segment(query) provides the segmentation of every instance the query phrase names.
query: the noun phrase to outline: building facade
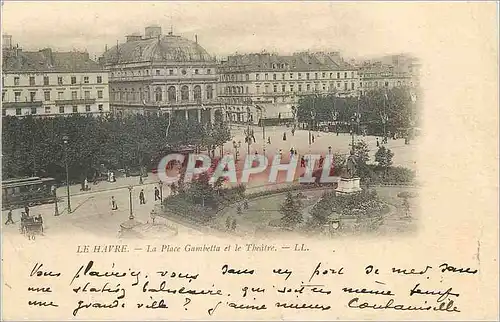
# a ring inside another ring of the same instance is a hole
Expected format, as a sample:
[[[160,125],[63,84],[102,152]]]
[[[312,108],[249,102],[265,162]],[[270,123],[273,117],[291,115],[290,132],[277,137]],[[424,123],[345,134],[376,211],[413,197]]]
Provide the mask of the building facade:
[[[146,27],[144,35],[133,34],[126,37],[126,42],[105,51],[99,62],[109,71],[111,110],[118,115],[133,113],[146,114],[169,114],[196,120],[213,121],[215,117],[224,117],[217,95],[217,61],[208,54],[205,49],[198,44],[197,39],[193,41],[175,35],[171,32],[166,35],[162,34],[161,27],[155,26]]]
[[[339,96],[359,96],[359,76],[356,68],[343,60],[338,52],[328,53],[313,53],[305,52],[287,56],[265,53],[229,56],[227,60],[221,63],[219,70],[220,77],[218,90],[218,94],[226,108],[226,115],[233,122],[249,122],[258,123],[259,118],[272,119],[293,119],[293,108],[298,102],[301,96],[313,94],[333,94]]]
[[[364,94],[371,90],[383,88],[390,89],[396,87],[406,87],[415,88],[420,86],[420,64],[417,59],[407,55],[402,54],[383,57],[382,58],[363,62],[359,67],[360,85],[361,93]]]
[[[83,114],[102,115],[110,112],[109,101],[108,74],[96,62],[90,59],[88,53],[76,52],[56,52],[48,48],[35,52],[23,52],[19,47],[4,46],[3,50],[2,75],[2,115],[23,117],[28,115],[45,117],[78,113]]]

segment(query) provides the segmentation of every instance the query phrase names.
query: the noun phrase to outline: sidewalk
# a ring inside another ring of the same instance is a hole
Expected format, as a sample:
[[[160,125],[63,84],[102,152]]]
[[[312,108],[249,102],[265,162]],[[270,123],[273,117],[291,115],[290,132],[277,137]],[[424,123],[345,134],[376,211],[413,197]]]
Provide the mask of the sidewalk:
[[[116,182],[100,181],[96,186],[91,182],[88,183],[90,190],[88,191],[81,191],[81,184],[74,185],[70,185],[70,196],[90,194],[105,191],[109,191],[128,188],[126,187],[131,186],[143,186],[155,184],[158,184],[159,180],[157,175],[152,173],[148,173],[148,177],[143,177],[143,185],[139,185],[139,176],[127,177],[120,177],[116,179]],[[67,195],[67,189],[66,185],[61,185],[63,186],[58,187],[56,192],[58,197],[62,198]]]

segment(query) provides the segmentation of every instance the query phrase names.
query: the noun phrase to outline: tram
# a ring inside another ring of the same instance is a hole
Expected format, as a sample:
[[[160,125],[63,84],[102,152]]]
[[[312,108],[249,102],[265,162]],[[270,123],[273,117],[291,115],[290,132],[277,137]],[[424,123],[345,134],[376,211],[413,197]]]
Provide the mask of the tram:
[[[55,179],[53,178],[27,177],[29,178],[22,178],[10,179],[2,181],[2,209],[8,209],[11,207],[21,207],[26,205],[30,206],[54,202],[54,195],[52,189],[53,185],[55,188]]]

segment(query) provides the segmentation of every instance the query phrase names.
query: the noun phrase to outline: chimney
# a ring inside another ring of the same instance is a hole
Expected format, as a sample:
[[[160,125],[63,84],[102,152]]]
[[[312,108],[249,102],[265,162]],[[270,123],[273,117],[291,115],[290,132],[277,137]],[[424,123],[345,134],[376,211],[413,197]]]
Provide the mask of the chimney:
[[[9,35],[6,34],[2,35],[2,48],[5,49],[11,49],[12,47],[12,35]]]
[[[161,27],[156,25],[152,25],[154,26],[149,26],[145,28],[145,38],[147,39],[156,38],[160,36],[161,36],[162,32]]]
[[[43,55],[45,59],[50,65],[54,65],[53,57],[52,53],[52,49],[50,48],[45,48],[39,51],[39,53],[40,51]],[[88,56],[88,53],[87,54]]]
[[[198,37],[196,33],[195,36],[195,43],[198,44]]]

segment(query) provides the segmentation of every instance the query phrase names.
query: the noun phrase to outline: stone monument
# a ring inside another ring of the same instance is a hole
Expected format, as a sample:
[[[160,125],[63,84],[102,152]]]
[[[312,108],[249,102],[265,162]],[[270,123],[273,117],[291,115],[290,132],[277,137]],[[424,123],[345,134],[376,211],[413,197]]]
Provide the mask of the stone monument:
[[[355,193],[361,191],[360,184],[360,178],[356,176],[356,159],[354,155],[354,151],[352,149],[349,156],[346,161],[346,172],[341,177],[335,190],[337,193],[346,194]]]

